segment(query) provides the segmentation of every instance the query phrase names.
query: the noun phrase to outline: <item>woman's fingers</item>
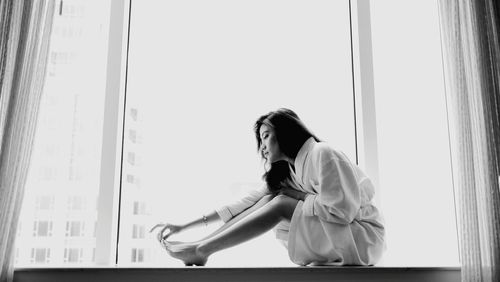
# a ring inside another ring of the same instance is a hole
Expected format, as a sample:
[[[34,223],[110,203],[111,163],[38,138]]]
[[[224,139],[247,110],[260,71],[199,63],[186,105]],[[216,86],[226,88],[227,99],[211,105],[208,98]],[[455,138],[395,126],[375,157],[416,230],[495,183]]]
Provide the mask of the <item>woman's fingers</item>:
[[[163,240],[169,237],[172,233],[172,229],[171,226],[173,225],[166,223],[168,224],[157,224],[151,228],[149,232],[151,233],[152,232],[156,229],[158,228],[162,228],[157,234],[157,240],[161,242]],[[164,234],[167,229],[170,229],[166,236]]]
[[[153,230],[164,225],[165,224],[157,224],[151,228],[149,232],[151,233]]]
[[[177,225],[175,225],[167,223],[163,224],[164,223],[159,223],[161,224],[157,224],[151,228],[150,233],[154,231],[157,227],[162,229],[157,233],[157,240],[160,242],[167,239],[170,236],[182,230],[183,228]]]

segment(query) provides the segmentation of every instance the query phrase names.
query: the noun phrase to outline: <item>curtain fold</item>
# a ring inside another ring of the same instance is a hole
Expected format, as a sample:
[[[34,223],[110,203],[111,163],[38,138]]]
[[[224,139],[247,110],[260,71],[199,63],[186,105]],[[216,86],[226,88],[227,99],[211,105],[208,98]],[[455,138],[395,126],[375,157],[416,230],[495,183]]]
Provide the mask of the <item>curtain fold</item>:
[[[45,76],[54,8],[54,0],[25,0],[1,0],[0,5],[0,94],[0,240],[0,281],[11,281],[13,277],[13,250],[19,216],[24,193],[24,187],[29,166],[39,107]]]
[[[500,104],[500,83],[499,5],[495,0],[438,0],[440,18],[445,82],[451,147],[454,185],[457,210],[457,220],[462,271],[462,281],[500,281],[500,162],[500,128],[499,124]]]

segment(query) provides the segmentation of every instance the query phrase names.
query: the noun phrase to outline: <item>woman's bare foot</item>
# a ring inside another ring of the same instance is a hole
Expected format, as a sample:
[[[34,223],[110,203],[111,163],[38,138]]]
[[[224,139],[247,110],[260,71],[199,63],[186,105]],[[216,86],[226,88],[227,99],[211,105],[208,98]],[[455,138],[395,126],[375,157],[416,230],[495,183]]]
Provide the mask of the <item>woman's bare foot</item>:
[[[202,254],[198,251],[197,244],[184,243],[180,242],[175,242],[163,241],[163,245],[169,254],[171,256],[178,259],[183,261],[186,266],[190,266],[194,265],[199,266],[203,266],[207,263],[208,256]]]

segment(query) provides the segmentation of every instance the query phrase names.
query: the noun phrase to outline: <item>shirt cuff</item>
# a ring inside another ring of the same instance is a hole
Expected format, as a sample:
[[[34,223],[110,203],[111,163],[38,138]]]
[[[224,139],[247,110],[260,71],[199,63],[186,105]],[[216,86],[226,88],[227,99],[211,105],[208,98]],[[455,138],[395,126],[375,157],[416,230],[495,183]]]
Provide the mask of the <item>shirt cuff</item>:
[[[303,205],[302,204],[303,214],[306,216],[314,216],[314,204],[316,197],[316,195],[308,194],[305,199]]]
[[[223,207],[216,210],[216,211],[219,216],[223,221],[225,223],[229,221],[233,216],[227,207]]]

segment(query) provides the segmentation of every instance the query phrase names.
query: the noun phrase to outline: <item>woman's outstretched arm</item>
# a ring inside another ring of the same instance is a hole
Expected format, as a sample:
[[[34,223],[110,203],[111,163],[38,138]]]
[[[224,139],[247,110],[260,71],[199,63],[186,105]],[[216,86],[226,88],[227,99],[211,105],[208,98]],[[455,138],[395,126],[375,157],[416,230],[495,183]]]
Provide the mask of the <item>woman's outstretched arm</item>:
[[[270,194],[266,195],[264,195],[259,201],[247,209],[243,211],[234,217],[224,224],[219,228],[209,235],[196,242],[202,242],[200,241],[206,240],[220,233],[238,222],[253,212],[262,207],[274,198],[274,195]]]
[[[151,233],[157,228],[161,228],[157,235],[157,239],[161,242],[161,241],[166,239],[172,235],[201,225],[207,225],[217,221],[222,220],[216,211],[196,219],[185,224],[177,225],[179,224],[162,223],[154,225],[150,231]]]

